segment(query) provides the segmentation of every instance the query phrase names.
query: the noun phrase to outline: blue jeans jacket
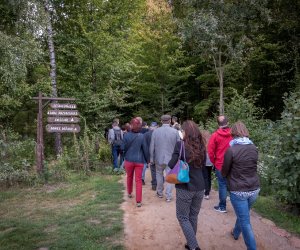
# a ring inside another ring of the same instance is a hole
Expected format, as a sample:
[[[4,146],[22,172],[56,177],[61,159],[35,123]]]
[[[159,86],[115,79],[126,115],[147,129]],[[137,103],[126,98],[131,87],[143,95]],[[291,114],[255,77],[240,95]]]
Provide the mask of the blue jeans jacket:
[[[146,148],[147,148],[144,141],[144,135],[140,133],[137,133],[130,132],[126,133],[123,139],[123,143],[121,147],[122,150],[124,150],[125,157],[125,161],[126,160],[130,162],[140,163],[144,163],[146,162],[145,158],[146,152]]]

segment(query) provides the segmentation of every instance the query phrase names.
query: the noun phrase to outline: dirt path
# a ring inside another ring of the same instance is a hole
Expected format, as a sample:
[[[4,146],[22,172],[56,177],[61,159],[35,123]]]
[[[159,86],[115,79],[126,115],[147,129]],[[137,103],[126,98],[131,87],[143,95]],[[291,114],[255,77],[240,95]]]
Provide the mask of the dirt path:
[[[184,245],[186,241],[176,218],[175,209],[175,201],[168,203],[163,199],[159,199],[151,189],[150,176],[150,172],[148,168],[146,175],[146,184],[143,188],[143,205],[140,209],[135,206],[135,199],[128,199],[125,191],[124,194],[125,202],[121,205],[125,212],[124,220],[125,230],[125,243],[126,249],[131,250],[145,249],[148,250],[164,249],[162,250],[184,249]],[[203,200],[202,207],[199,214],[197,238],[202,250],[225,250],[246,249],[242,236],[236,242],[229,233],[235,221],[235,215],[229,200],[226,214],[219,213],[214,211],[213,206],[218,202],[218,193],[215,191],[211,191],[210,200]],[[283,230],[276,227],[274,223],[261,217],[252,211],[251,218],[252,224],[256,237],[258,250],[292,250],[300,249],[300,239],[293,236]],[[124,186],[126,190],[125,180],[127,176],[124,176]],[[173,195],[175,196],[175,187]]]

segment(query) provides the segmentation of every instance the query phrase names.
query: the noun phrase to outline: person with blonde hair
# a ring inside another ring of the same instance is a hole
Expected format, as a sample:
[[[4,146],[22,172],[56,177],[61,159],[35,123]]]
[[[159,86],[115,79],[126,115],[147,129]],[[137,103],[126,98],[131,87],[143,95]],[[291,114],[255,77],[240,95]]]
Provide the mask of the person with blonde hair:
[[[231,128],[231,133],[234,139],[229,142],[230,146],[227,150],[224,156],[224,160],[222,168],[222,176],[227,179],[228,189],[230,193],[230,199],[237,218],[235,225],[231,233],[234,239],[237,241],[241,232],[248,250],[256,250],[256,241],[250,221],[250,209],[256,200],[258,196],[260,189],[259,177],[257,173],[258,151],[256,147],[250,139],[248,130],[242,121],[237,121]]]

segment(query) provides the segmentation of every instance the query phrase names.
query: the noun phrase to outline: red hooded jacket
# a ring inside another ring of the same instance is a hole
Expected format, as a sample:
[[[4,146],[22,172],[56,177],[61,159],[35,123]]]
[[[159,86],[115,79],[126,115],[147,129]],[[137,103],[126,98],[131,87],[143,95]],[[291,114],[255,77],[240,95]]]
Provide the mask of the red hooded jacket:
[[[215,131],[210,138],[208,145],[208,153],[210,160],[213,164],[217,170],[221,171],[224,159],[224,155],[226,151],[229,146],[229,142],[233,139],[232,137],[230,128],[226,127],[227,128],[220,128]]]

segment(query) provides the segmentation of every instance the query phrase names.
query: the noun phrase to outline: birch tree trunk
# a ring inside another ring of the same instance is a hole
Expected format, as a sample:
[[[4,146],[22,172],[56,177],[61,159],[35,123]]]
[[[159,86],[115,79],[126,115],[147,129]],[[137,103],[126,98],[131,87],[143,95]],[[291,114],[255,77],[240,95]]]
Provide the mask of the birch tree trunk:
[[[47,19],[47,29],[48,45],[50,60],[50,74],[52,90],[52,97],[57,97],[57,93],[56,72],[56,67],[55,52],[53,38],[53,32],[52,27],[51,16],[50,5],[49,0],[45,0],[44,2],[44,6]],[[55,133],[55,151],[57,156],[59,156],[62,152],[61,134],[59,133]]]
[[[214,64],[216,72],[219,82],[219,90],[220,94],[219,99],[219,115],[223,115],[224,113],[224,76],[224,67],[222,63],[222,56],[221,58],[222,53],[220,50],[219,52],[216,59],[215,56],[213,56]]]

